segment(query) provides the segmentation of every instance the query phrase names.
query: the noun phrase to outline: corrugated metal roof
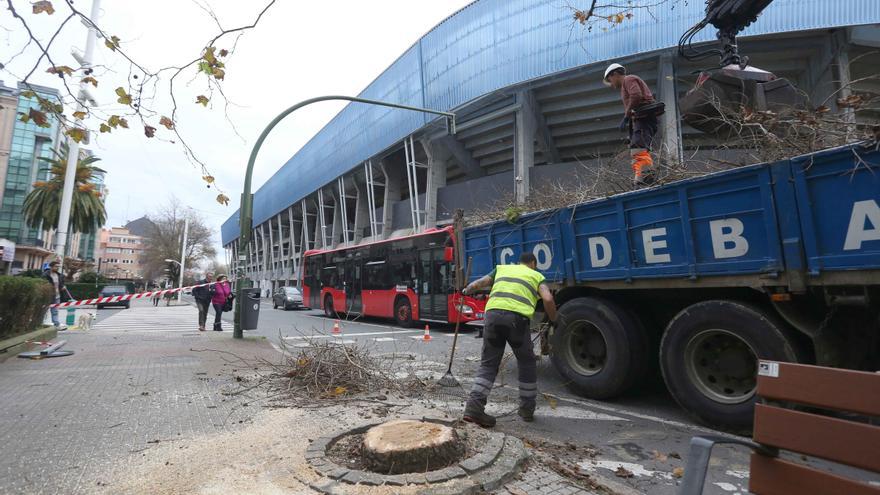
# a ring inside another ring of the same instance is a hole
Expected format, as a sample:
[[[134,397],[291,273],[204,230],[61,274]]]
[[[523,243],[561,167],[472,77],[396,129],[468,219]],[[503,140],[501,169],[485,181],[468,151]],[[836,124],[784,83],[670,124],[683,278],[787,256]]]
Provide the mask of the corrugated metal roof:
[[[358,96],[447,111],[498,89],[581,66],[676,46],[681,34],[704,17],[703,2],[676,3],[674,9],[659,7],[652,10],[653,15],[638,15],[632,20],[605,30],[601,24],[588,33],[572,20],[571,12],[560,3],[543,0],[478,0],[460,10],[436,26],[411,47]],[[291,158],[254,195],[254,226],[259,224],[422,127],[430,120],[429,116],[408,111],[350,103]],[[880,0],[776,0],[755,23],[740,35],[747,36],[865,24],[880,23]],[[223,245],[237,239],[239,215],[237,211],[221,227]],[[716,35],[710,25],[695,38],[695,42],[712,41]]]

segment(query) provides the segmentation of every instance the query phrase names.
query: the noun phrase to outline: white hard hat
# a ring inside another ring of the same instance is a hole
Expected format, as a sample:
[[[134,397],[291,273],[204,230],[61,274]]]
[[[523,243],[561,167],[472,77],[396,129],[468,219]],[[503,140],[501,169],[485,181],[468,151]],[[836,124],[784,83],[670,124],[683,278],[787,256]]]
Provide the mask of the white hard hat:
[[[613,63],[608,66],[604,73],[603,82],[606,86],[610,86],[610,83],[608,82],[608,78],[611,73],[619,69],[625,72],[625,68],[621,65],[617,63]]]

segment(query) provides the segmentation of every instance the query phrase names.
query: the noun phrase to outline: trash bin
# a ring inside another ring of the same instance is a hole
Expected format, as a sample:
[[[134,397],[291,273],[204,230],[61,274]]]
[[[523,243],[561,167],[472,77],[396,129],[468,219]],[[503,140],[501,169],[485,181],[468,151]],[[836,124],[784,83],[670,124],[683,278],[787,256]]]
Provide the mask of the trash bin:
[[[241,330],[256,330],[258,325],[259,312],[260,308],[260,288],[250,288],[242,290],[241,313]]]

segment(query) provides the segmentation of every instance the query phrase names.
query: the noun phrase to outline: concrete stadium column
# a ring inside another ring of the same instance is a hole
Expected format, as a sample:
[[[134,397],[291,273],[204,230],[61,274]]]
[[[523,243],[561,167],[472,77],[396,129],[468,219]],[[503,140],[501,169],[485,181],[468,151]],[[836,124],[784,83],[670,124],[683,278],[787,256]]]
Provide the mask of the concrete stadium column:
[[[402,190],[403,170],[397,169],[387,161],[383,160],[379,164],[385,177],[385,190],[383,206],[383,214],[382,237],[387,239],[393,231],[393,204],[402,199]]]
[[[427,157],[427,183],[425,199],[426,222],[425,224],[426,228],[434,228],[437,224],[438,200],[438,189],[446,186],[447,178],[447,162],[450,157],[450,154],[447,148],[427,140],[420,141]]]
[[[362,240],[364,231],[369,225],[369,217],[366,184],[357,178],[352,177],[357,190],[354,223],[353,243],[357,244]]]
[[[314,245],[316,249],[321,249],[326,247],[324,240],[322,224],[321,219],[321,213],[320,209],[322,204],[315,200],[316,206],[315,228],[314,233]],[[322,190],[318,189],[317,194],[322,194]]]
[[[343,241],[343,235],[342,230],[347,227],[343,225],[342,210],[342,202],[344,199],[339,194],[335,187],[331,193],[334,201],[332,217],[331,239],[330,240],[331,247],[334,247]]]
[[[531,98],[527,91],[517,92],[517,101],[521,107],[516,111],[515,122],[514,151],[514,162],[515,198],[517,203],[524,203],[529,195],[530,187],[529,173],[534,164],[534,144],[536,128],[535,114]]]
[[[666,111],[660,118],[659,124],[662,131],[662,139],[660,147],[661,156],[665,157],[672,162],[680,163],[682,159],[682,147],[680,119],[676,86],[676,77],[673,51],[667,51],[661,55],[658,64],[658,92],[657,99],[664,102]]]
[[[305,198],[301,200],[302,226],[302,253],[308,250],[312,247],[310,242],[309,233],[309,220],[308,203]]]

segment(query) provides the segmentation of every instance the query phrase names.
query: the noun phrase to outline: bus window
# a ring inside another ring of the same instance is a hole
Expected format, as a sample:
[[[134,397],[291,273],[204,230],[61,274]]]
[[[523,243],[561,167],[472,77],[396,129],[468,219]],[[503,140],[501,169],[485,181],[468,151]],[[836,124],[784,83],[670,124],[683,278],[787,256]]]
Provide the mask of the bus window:
[[[384,260],[378,260],[374,261],[370,261],[364,264],[364,268],[363,289],[368,290],[382,290],[389,289],[390,285],[387,274],[388,267]]]

